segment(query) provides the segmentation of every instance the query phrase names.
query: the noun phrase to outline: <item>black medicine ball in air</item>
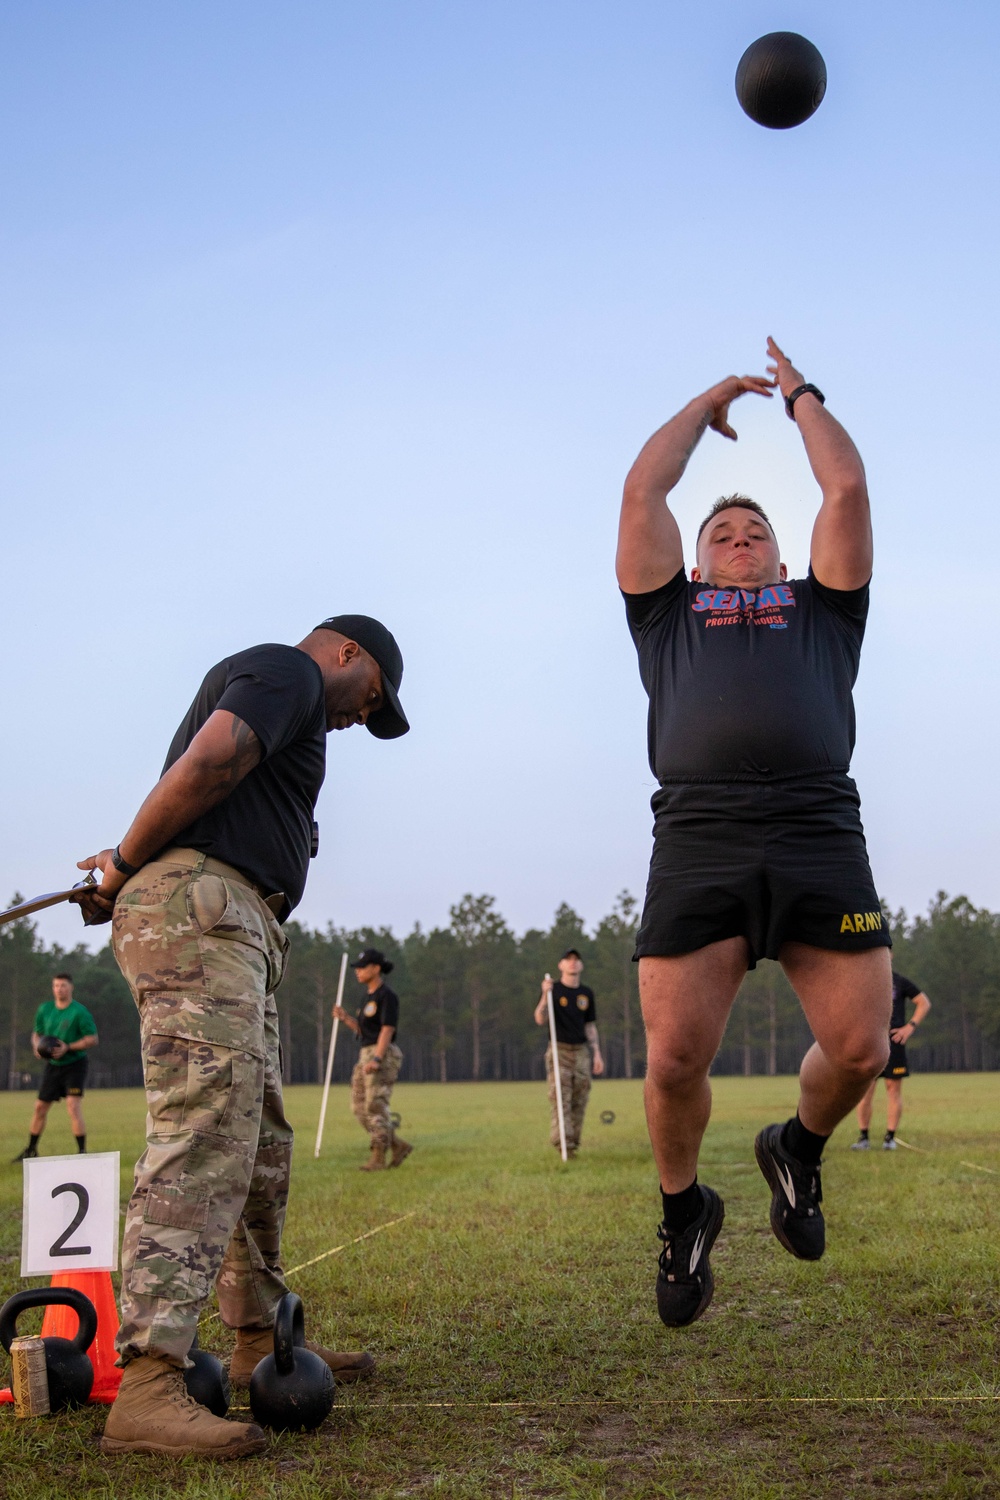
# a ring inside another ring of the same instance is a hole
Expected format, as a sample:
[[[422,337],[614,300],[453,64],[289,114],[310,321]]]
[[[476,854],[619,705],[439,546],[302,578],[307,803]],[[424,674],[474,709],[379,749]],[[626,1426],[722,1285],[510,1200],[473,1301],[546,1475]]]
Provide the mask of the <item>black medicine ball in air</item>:
[[[736,75],[736,92],[743,110],[754,122],[771,129],[787,129],[800,125],[816,111],[824,97],[827,79],[825,61],[814,44],[797,33],[780,31],[763,36],[749,46],[740,60]]]

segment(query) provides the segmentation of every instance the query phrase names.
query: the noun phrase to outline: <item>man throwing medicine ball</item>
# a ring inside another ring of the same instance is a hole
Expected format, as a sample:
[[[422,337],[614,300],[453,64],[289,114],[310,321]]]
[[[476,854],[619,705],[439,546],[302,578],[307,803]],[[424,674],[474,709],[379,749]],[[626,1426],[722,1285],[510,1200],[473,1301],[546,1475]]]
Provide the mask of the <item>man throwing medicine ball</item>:
[[[648,441],[625,480],[616,569],[649,705],[648,750],[659,787],[653,798],[654,847],[636,950],[647,1044],[646,1113],[664,1201],[657,1297],[660,1318],[670,1326],[689,1324],[704,1312],[714,1291],[708,1256],[725,1216],[720,1195],[697,1180],[698,1151],[712,1106],[708,1074],[741,980],[761,956],[777,959],[795,988],[816,1040],[801,1065],[799,1110],[789,1122],[767,1126],[755,1140],[757,1160],[772,1192],[770,1224],[782,1247],[802,1259],[818,1260],[825,1246],[819,1166],[824,1143],[885,1065],[891,996],[889,938],[869,868],[856,788],[848,773],[854,742],[853,693],[868,607],[873,540],[863,464],[849,436],[776,344],[769,339],[770,377],[730,377],[696,398]],[[808,577],[789,581],[769,519],[759,504],[738,494],[717,501],[700,528],[690,582],[684,571],[680,530],[666,502],[706,428],[734,440],[729,405],[747,392],[769,397],[775,385],[797,426],[823,499],[813,530]]]
[[[540,1026],[548,1025],[548,994],[552,993],[567,1156],[575,1157],[579,1149],[584,1118],[591,1087],[591,1077],[603,1074],[604,1068],[596,1022],[594,991],[579,983],[584,965],[578,951],[570,948],[558,962],[560,981],[543,980],[541,996],[534,1013],[535,1022]],[[557,1150],[561,1148],[551,1041],[545,1055],[551,1113],[550,1141]]]
[[[79,900],[89,918],[113,918],[114,952],[139,1009],[148,1109],[147,1147],[137,1166],[122,1250],[121,1327],[116,1341],[124,1376],[105,1428],[103,1451],[237,1457],[266,1445],[259,1427],[221,1420],[186,1395],[183,1377],[201,1309],[215,1284],[222,1320],[237,1332],[229,1379],[245,1388],[258,1361],[272,1352],[274,1309],[286,1289],[281,1262],[281,1240],[289,1183],[293,1133],[283,1113],[275,990],[282,976],[288,942],[281,926],[302,897],[315,836],[314,808],[324,778],[327,733],[362,723],[379,739],[397,738],[409,729],[397,697],[403,662],[393,636],[376,619],[345,614],[322,621],[298,646],[264,645],[241,652],[211,668],[170,747],[163,773],[118,846],[81,862],[80,869],[101,869],[101,886]],[[368,1354],[341,1354],[310,1344],[342,1381],[358,1378],[374,1367]]]
[[[98,1043],[97,1027],[89,1010],[73,998],[72,976],[65,971],[52,977],[52,1000],[44,1001],[36,1013],[32,1038],[32,1048],[36,1057],[46,1062],[33,1114],[28,1145],[13,1161],[17,1162],[38,1156],[37,1147],[52,1103],[64,1097],[78,1152],[86,1151],[86,1129],[81,1107],[88,1065],[87,1051]]]

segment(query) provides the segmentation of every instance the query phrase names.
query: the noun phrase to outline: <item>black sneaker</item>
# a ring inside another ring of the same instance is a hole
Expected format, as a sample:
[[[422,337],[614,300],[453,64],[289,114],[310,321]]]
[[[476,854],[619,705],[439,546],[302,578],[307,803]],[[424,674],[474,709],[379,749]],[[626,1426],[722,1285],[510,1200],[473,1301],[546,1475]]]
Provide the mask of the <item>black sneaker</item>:
[[[822,1257],[825,1247],[825,1224],[820,1206],[822,1195],[819,1165],[809,1165],[791,1156],[782,1144],[783,1124],[771,1124],[758,1134],[755,1141],[756,1160],[772,1191],[770,1222],[773,1233],[785,1249],[803,1260],[817,1260]]]
[[[28,1146],[12,1159],[11,1164],[16,1164],[26,1159],[35,1158],[39,1155],[36,1148],[32,1146]]]
[[[714,1290],[714,1281],[709,1262],[709,1254],[724,1221],[724,1200],[713,1190],[699,1183],[703,1204],[702,1212],[694,1223],[684,1232],[669,1232],[662,1223],[656,1232],[665,1247],[660,1255],[656,1291],[659,1316],[666,1326],[685,1326],[701,1316],[710,1304]]]

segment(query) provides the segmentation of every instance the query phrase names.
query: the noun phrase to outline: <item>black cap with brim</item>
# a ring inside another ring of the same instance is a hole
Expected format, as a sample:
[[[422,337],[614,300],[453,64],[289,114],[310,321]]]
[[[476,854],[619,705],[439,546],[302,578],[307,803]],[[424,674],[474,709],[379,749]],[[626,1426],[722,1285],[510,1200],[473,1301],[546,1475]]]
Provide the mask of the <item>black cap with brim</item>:
[[[367,718],[366,727],[375,737],[385,740],[397,738],[408,732],[410,726],[399,701],[398,691],[403,671],[403,660],[395,638],[381,622],[365,615],[344,614],[323,620],[316,628],[334,631],[354,641],[373,657],[380,669],[384,702],[379,709]]]
[[[391,973],[394,966],[392,962],[387,959],[381,951],[373,948],[367,948],[355,959],[351,965],[353,969],[365,968],[373,964],[378,966],[384,974]]]

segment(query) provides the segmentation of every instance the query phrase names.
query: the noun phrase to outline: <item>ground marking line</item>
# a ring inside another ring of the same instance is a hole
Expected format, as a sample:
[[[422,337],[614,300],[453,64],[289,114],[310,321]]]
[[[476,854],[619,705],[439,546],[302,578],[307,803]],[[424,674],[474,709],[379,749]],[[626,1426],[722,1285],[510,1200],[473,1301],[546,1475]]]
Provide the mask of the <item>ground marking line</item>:
[[[1000,1402],[1000,1394],[982,1395],[957,1394],[950,1396],[859,1396],[755,1397],[751,1396],[654,1398],[650,1397],[618,1398],[572,1398],[572,1404],[578,1406],[603,1407],[705,1405],[770,1405],[803,1404],[843,1405],[852,1404],[886,1404],[891,1405],[925,1403],[950,1404],[973,1402]],[[465,1400],[430,1402],[376,1403],[352,1406],[351,1411],[359,1413],[434,1409],[507,1408],[531,1409],[550,1408],[566,1409],[565,1401],[541,1399],[535,1400],[485,1401]],[[249,1410],[249,1407],[234,1407],[229,1410]]]
[[[895,1137],[897,1144],[907,1149],[915,1151],[921,1154],[931,1154],[924,1148],[920,1148],[902,1140],[902,1139],[897,1136]]]
[[[418,1210],[412,1210],[402,1216],[363,1233],[348,1241],[288,1270],[285,1275],[290,1276],[304,1269],[312,1266],[345,1250],[356,1244],[369,1238],[414,1216]],[[219,1311],[204,1316],[199,1320],[202,1324],[220,1317]]]
[[[415,1215],[418,1210],[412,1210],[400,1217],[372,1229],[339,1246],[333,1248],[289,1270],[285,1274],[289,1276],[341,1252],[347,1248],[398,1224]]]
[[[997,1170],[966,1161],[960,1161],[960,1164],[970,1168],[995,1175],[1000,1175]]]

